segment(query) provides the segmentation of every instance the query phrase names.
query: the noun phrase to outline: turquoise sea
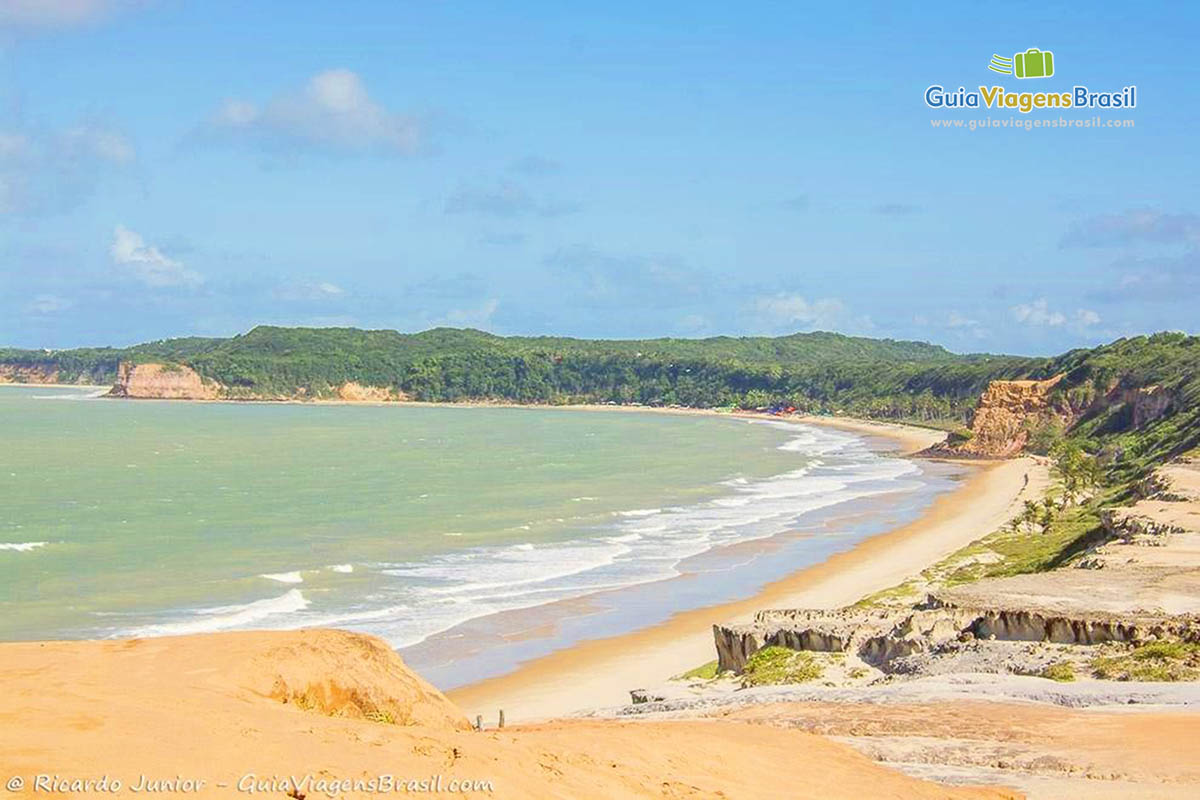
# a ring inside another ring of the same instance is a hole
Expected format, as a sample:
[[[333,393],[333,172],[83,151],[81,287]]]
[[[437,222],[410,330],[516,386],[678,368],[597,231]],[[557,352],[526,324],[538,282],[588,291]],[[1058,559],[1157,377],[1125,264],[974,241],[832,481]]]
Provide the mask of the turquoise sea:
[[[109,400],[88,389],[0,386],[0,640],[168,635],[242,628],[345,627],[382,635],[437,684],[448,687],[502,672],[520,661],[588,636],[613,634],[662,619],[674,611],[746,596],[770,581],[916,515],[959,477],[953,467],[890,457],[882,444],[812,426],[714,416],[495,408],[203,403]],[[521,610],[551,609],[589,598],[587,613],[550,618],[541,635],[504,635]]]

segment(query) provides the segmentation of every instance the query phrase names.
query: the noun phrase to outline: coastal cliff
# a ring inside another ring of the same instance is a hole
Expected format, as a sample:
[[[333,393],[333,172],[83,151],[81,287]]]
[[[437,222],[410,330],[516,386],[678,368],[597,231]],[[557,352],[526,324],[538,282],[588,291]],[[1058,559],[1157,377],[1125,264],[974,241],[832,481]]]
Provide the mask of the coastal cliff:
[[[930,454],[980,458],[1008,458],[1025,451],[1044,452],[1045,438],[1053,439],[1086,421],[1108,415],[1112,417],[1104,426],[1110,431],[1141,430],[1172,412],[1177,405],[1175,392],[1159,384],[1133,385],[1126,379],[1112,379],[1104,383],[1081,382],[1069,387],[1065,372],[1045,380],[993,380],[980,396],[967,432],[931,449]]]
[[[175,364],[127,362],[120,362],[115,383],[106,396],[116,398],[149,399],[213,400],[220,399],[271,400],[283,401],[321,399],[310,396],[300,388],[292,395],[267,396],[263,395],[243,396],[235,393],[231,395],[220,383],[205,378],[189,367]],[[347,381],[323,394],[326,399],[331,391],[335,399],[345,402],[379,403],[388,402],[401,402],[409,399],[403,392],[391,388],[366,385],[353,381]]]
[[[59,369],[50,366],[40,365],[34,365],[0,364],[0,384],[6,383],[27,384],[56,384],[66,382],[60,379]]]
[[[991,382],[981,396],[970,425],[970,438],[949,448],[957,454],[979,457],[1000,458],[1011,457],[1022,451],[1028,443],[1032,426],[1061,416],[1050,402],[1050,392],[1065,377],[1061,374],[1047,380],[997,380]]]
[[[388,402],[403,401],[409,399],[404,393],[390,388],[365,385],[352,381],[348,381],[340,386],[337,391],[338,399],[348,402]]]
[[[122,362],[118,368],[117,380],[107,396],[121,398],[144,399],[171,399],[208,400],[219,399],[222,395],[220,386],[214,382],[206,380],[193,370],[185,366],[154,363],[135,364],[130,362]]]

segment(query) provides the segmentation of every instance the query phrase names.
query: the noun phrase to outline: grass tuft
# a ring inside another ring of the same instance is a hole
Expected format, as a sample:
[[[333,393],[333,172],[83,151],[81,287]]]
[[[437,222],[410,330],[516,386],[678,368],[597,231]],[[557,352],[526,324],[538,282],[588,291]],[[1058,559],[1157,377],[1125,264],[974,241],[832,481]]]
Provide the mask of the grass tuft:
[[[806,682],[818,679],[823,675],[823,668],[809,653],[776,646],[769,646],[755,652],[748,661],[744,669],[742,678],[744,686],[776,685]]]
[[[1138,646],[1124,653],[1116,655],[1096,656],[1090,664],[1096,677],[1109,680],[1167,682],[1200,680],[1200,644],[1169,641],[1163,641]]]
[[[681,674],[675,677],[674,680],[711,680],[717,677],[718,673],[718,661],[714,660]]]
[[[1058,661],[1045,667],[1040,674],[1041,677],[1059,682],[1072,682],[1076,680],[1076,675],[1074,667],[1070,662],[1064,661]]]

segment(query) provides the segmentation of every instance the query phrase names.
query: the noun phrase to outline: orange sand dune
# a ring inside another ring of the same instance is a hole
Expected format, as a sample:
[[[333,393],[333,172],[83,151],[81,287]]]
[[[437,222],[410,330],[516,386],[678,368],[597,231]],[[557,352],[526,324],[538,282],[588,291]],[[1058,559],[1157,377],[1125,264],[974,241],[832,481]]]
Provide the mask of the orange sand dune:
[[[0,781],[25,783],[9,796],[33,797],[38,774],[69,790],[74,781],[121,781],[126,790],[155,780],[161,797],[382,797],[356,782],[378,779],[441,781],[442,795],[517,798],[984,798],[1017,797],[1012,792],[942,786],[901,775],[841,745],[805,732],[732,721],[653,722],[564,721],[476,733],[443,695],[408,670],[396,653],[375,638],[338,631],[312,630],[293,632],[245,632],[130,641],[0,644]],[[490,781],[492,792],[447,791],[451,781]],[[113,796],[97,791],[65,791],[52,796]]]

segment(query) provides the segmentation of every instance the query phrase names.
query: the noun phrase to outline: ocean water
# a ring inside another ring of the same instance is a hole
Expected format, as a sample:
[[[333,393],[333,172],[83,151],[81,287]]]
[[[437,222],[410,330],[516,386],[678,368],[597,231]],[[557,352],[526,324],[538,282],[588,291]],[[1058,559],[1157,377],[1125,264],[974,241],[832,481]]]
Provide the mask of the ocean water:
[[[893,458],[858,437],[810,426],[722,417],[493,408],[222,404],[107,400],[83,390],[0,386],[0,640],[170,635],[244,628],[345,627],[383,636],[443,687],[478,679],[587,635],[605,635],[654,621],[676,610],[751,594],[764,583],[914,516],[957,477],[947,467]],[[585,615],[553,617],[544,635],[503,636],[505,625],[587,598],[604,598]],[[487,631],[456,653],[456,631]]]

